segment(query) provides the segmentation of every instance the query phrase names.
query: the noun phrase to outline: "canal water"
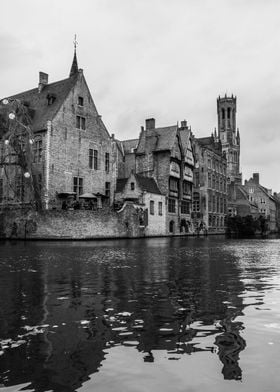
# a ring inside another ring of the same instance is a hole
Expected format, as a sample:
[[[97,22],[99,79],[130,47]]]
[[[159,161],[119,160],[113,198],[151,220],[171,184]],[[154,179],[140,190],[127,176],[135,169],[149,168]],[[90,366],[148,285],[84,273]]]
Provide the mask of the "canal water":
[[[279,391],[280,375],[278,368],[280,360],[280,239],[248,240],[230,240],[210,238],[169,238],[90,242],[1,242],[0,247],[0,386],[3,391],[75,391],[120,392],[239,391],[270,392]]]

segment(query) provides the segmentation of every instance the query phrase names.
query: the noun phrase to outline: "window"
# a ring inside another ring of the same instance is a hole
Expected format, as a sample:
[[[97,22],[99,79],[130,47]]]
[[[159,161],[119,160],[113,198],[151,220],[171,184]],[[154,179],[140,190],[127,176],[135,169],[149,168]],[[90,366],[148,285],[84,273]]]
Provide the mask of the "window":
[[[184,214],[190,214],[190,202],[185,200],[182,200],[181,207],[181,213]]]
[[[225,119],[225,110],[226,109],[222,108],[222,119]]]
[[[110,198],[110,182],[105,182],[105,194],[108,198],[109,200]]]
[[[42,139],[41,137],[37,137],[34,142],[34,146],[33,155],[34,153],[33,162],[36,163],[40,163],[42,160]]]
[[[227,118],[230,119],[231,115],[231,108],[227,108]]]
[[[174,192],[178,192],[178,180],[174,179],[175,178],[170,178],[170,191]]]
[[[98,170],[98,151],[96,150],[94,150],[94,169],[97,170]]]
[[[41,194],[42,188],[42,175],[43,174],[39,173],[37,178],[38,188],[38,189]]]
[[[162,210],[162,202],[158,202],[158,215],[162,216],[163,215]]]
[[[77,197],[78,197],[83,194],[83,178],[77,177],[73,177],[73,192],[75,192]]]
[[[208,173],[208,188],[212,188],[212,178],[211,173]]]
[[[0,179],[0,202],[2,202],[3,198],[3,179]]]
[[[93,149],[89,149],[89,168],[92,169],[93,167]]]
[[[261,198],[260,201],[262,204],[265,204],[265,199]]]
[[[135,189],[135,183],[133,182],[131,182],[130,185],[131,190],[134,191]]]
[[[78,99],[78,105],[80,106],[84,106],[84,101],[83,97],[79,96]]]
[[[172,233],[174,232],[174,221],[170,221],[169,224],[169,232]]]
[[[186,195],[191,196],[192,191],[192,187],[191,183],[184,181],[183,184],[183,194]]]
[[[108,174],[109,170],[109,153],[105,153],[105,170]]]
[[[152,199],[150,202],[150,214],[153,215],[154,215],[154,202]]]
[[[193,212],[199,212],[200,210],[200,194],[198,192],[194,192],[193,197]]]
[[[86,128],[86,124],[85,119],[86,121],[85,117],[80,116],[76,116],[76,128],[79,129],[85,130]]]
[[[176,211],[176,203],[175,199],[169,198],[168,201],[168,212],[173,213],[177,212]]]

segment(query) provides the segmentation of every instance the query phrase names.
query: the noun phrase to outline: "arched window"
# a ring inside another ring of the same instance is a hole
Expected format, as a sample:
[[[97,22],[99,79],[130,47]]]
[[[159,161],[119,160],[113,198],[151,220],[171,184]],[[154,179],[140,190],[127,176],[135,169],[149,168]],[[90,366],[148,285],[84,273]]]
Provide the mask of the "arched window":
[[[227,109],[227,118],[230,119],[231,117],[231,109],[229,106]]]
[[[170,221],[169,224],[169,231],[170,233],[174,233],[174,221]]]

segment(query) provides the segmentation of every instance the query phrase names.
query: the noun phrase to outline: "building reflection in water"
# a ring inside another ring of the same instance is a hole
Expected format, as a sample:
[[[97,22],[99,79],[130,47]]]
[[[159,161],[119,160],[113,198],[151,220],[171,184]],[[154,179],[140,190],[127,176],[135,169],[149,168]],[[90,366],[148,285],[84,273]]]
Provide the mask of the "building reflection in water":
[[[0,357],[1,383],[6,386],[30,382],[30,387],[40,390],[75,390],[88,380],[91,374],[98,372],[107,354],[107,349],[119,344],[133,346],[143,354],[143,362],[154,362],[153,350],[165,350],[169,359],[179,359],[181,355],[205,351],[215,353],[218,346],[218,354],[223,366],[222,372],[225,379],[241,380],[242,372],[238,363],[240,353],[247,345],[240,333],[244,327],[241,321],[235,321],[236,317],[241,316],[244,308],[242,297],[244,286],[240,278],[241,271],[238,258],[231,252],[226,251],[222,246],[222,241],[216,243],[207,239],[170,239],[128,241],[94,244],[71,244],[67,247],[63,244],[31,244],[13,248],[9,245],[5,245],[6,260],[0,260],[1,292],[0,302],[1,316],[0,327],[3,353]],[[25,342],[16,346],[18,341]]]

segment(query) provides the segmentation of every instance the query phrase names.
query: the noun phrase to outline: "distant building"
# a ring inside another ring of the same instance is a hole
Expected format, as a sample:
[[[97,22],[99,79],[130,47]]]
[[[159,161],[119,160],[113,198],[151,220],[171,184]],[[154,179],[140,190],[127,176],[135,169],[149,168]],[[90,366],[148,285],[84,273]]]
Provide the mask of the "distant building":
[[[118,147],[117,143],[107,130],[97,110],[86,82],[82,69],[78,69],[77,59],[75,50],[71,71],[68,78],[53,83],[49,83],[47,74],[40,72],[38,87],[15,95],[9,98],[20,100],[28,109],[31,114],[31,128],[34,134],[34,161],[32,166],[36,168],[40,181],[40,187],[45,208],[60,208],[62,203],[72,198],[78,200],[83,193],[90,192],[97,197],[99,206],[112,203],[116,181],[117,171]],[[6,173],[0,167],[0,196],[3,202],[7,203],[28,201],[28,195],[24,193],[25,183],[21,173],[13,168],[6,167]],[[2,152],[5,154],[9,148],[2,143]],[[7,184],[12,178],[14,188]],[[10,178],[8,181],[6,174],[10,169]]]
[[[143,235],[150,236],[167,234],[165,229],[166,221],[165,196],[161,194],[154,178],[144,177],[138,174],[131,172],[130,176],[127,178],[117,180],[117,186],[115,196],[115,202],[122,205],[126,202],[133,203],[135,208],[137,208],[142,211],[142,216],[140,213],[141,221],[139,225],[143,227]]]
[[[272,194],[272,190],[266,188],[260,185],[259,178],[259,173],[253,173],[253,177],[245,181],[244,187],[249,196],[250,202],[254,202],[258,207],[258,213],[266,218],[268,221],[269,231],[276,231],[276,220],[277,218],[276,201]]]
[[[222,146],[220,141],[215,141],[213,136],[195,139],[195,153],[196,163],[194,171],[193,213],[192,211],[192,217],[197,229],[205,227],[210,232],[224,232],[225,228],[225,219],[227,212],[227,163],[225,155],[222,151]]]
[[[193,232],[193,227],[191,219],[194,160],[191,132],[185,120],[181,122],[181,126],[175,125],[167,127],[156,128],[155,123],[155,119],[151,118],[146,120],[146,129],[142,128],[135,153],[135,172],[146,177],[154,178],[161,192],[166,198],[166,234],[176,234]]]
[[[250,198],[247,189],[242,185],[232,183],[228,185],[228,192],[229,196],[228,203],[229,207],[228,209],[228,213],[230,216],[234,216],[238,215],[242,217],[246,216],[251,215],[255,218],[259,218],[259,211],[258,206],[254,200]]]

